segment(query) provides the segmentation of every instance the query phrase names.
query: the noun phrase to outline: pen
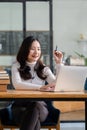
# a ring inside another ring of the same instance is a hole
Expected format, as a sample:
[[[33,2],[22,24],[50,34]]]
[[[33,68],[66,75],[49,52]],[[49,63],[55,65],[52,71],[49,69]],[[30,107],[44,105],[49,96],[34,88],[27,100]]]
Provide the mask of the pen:
[[[58,49],[57,44],[56,47],[55,51],[59,50]]]

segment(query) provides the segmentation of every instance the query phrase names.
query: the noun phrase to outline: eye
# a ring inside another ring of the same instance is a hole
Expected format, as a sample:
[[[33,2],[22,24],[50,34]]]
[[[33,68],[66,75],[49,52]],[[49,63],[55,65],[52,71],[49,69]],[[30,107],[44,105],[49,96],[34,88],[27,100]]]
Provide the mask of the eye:
[[[30,50],[35,50],[35,48],[31,48]]]
[[[41,48],[38,48],[38,51],[41,51]]]

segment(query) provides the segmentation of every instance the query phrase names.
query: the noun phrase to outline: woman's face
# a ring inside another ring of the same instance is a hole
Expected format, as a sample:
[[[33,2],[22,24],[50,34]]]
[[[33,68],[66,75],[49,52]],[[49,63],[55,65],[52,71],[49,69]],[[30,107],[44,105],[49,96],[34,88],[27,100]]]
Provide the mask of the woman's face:
[[[28,58],[29,63],[30,62],[34,62],[38,60],[40,58],[41,54],[41,48],[40,44],[36,39],[34,42],[33,40],[31,47],[29,51]]]

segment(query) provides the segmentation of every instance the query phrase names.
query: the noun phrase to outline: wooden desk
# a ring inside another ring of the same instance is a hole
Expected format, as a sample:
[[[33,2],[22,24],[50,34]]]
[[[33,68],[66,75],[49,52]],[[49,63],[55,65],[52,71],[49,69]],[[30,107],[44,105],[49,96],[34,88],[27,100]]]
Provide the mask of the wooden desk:
[[[45,100],[60,101],[84,101],[85,103],[85,130],[87,130],[87,93],[85,92],[47,92],[31,91],[21,91],[13,90],[9,90],[6,92],[0,92],[0,101],[7,100],[12,100],[23,99],[30,100],[28,99],[33,100]]]

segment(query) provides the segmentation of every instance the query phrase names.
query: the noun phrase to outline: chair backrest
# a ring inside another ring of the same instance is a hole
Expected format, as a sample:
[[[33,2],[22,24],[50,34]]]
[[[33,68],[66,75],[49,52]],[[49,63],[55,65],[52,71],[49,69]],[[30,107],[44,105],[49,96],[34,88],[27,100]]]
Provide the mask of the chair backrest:
[[[12,75],[11,72],[11,68],[5,68],[5,69],[9,75],[10,80],[10,84],[6,87],[9,89],[15,89],[12,83],[12,77],[11,79]]]

